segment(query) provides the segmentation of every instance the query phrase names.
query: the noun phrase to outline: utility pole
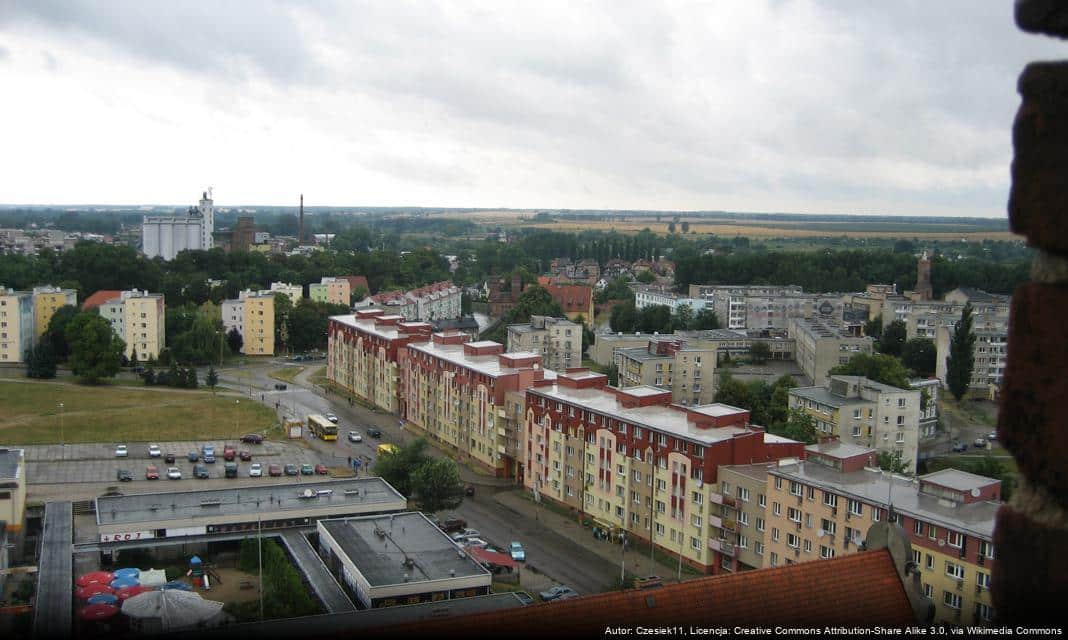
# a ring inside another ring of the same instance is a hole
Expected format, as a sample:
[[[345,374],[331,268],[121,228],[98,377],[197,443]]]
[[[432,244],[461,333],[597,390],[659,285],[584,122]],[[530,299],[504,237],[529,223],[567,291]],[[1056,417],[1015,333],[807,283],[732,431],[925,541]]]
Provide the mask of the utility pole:
[[[235,406],[237,410],[235,412],[235,440],[240,432],[239,424],[239,420],[240,416],[239,409],[240,400],[238,398],[235,402]]]
[[[264,619],[264,599],[262,553],[262,523],[261,516],[257,513],[257,522],[258,534],[257,538],[259,578],[258,577],[259,605],[259,612],[261,623]]]
[[[65,446],[64,427],[64,417],[63,413],[64,409],[64,403],[59,401],[58,406],[60,412],[61,432],[61,446]]]

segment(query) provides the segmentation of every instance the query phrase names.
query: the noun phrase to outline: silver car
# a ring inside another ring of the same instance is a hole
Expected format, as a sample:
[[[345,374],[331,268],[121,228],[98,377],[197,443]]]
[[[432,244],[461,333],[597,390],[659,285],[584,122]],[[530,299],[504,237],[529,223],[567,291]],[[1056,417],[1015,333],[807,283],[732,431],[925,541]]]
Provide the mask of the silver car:
[[[248,477],[262,477],[263,473],[262,466],[260,463],[252,463],[249,468],[248,473]]]

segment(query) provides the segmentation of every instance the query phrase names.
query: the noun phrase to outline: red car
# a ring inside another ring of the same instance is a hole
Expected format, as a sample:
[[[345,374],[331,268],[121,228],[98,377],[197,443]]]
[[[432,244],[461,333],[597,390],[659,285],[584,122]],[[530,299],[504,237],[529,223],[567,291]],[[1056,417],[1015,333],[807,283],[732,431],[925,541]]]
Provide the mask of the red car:
[[[323,475],[328,475],[329,471],[326,465],[321,463],[316,465],[314,469],[316,474]]]
[[[249,461],[253,458],[249,450],[242,450],[238,453],[240,460],[245,461]]]
[[[146,480],[158,480],[160,476],[157,467],[153,465],[146,466]]]
[[[225,445],[223,453],[223,457],[225,461],[234,461],[236,454],[236,449],[230,445]]]
[[[282,471],[281,464],[273,463],[269,465],[268,471],[268,475],[272,477],[278,477],[282,475]]]

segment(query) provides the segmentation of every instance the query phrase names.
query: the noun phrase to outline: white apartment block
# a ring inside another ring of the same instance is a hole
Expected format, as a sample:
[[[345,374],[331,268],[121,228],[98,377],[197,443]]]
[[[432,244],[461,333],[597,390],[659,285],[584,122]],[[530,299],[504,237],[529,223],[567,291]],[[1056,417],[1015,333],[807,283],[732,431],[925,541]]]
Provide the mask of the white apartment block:
[[[0,286],[0,362],[20,363],[25,361],[26,353],[32,345],[35,337],[33,295],[28,292],[21,292]]]
[[[284,294],[290,299],[292,306],[296,307],[303,297],[303,289],[302,285],[279,282],[272,282],[269,290],[262,290],[258,293],[268,295],[278,293]]]
[[[695,298],[675,293],[662,287],[649,286],[637,288],[635,292],[635,309],[642,309],[653,306],[667,306],[674,315],[682,305],[688,305],[694,314],[706,309],[706,300],[699,298]]]

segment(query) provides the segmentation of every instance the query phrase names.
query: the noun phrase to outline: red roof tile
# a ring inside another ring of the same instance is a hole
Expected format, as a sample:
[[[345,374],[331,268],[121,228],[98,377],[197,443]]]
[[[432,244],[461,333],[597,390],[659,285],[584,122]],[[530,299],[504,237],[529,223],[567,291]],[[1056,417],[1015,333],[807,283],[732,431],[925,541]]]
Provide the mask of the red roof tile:
[[[99,290],[94,293],[84,300],[81,309],[86,310],[93,309],[113,299],[121,297],[122,290]]]
[[[817,627],[829,624],[837,626],[905,626],[917,624],[908,599],[888,551],[880,550],[847,555],[832,559],[696,579],[655,589],[612,592],[564,601],[380,628],[371,635],[426,637],[455,636],[474,637],[489,629],[521,630],[521,635],[603,637],[606,627],[732,627],[736,625],[771,628],[778,626]]]

